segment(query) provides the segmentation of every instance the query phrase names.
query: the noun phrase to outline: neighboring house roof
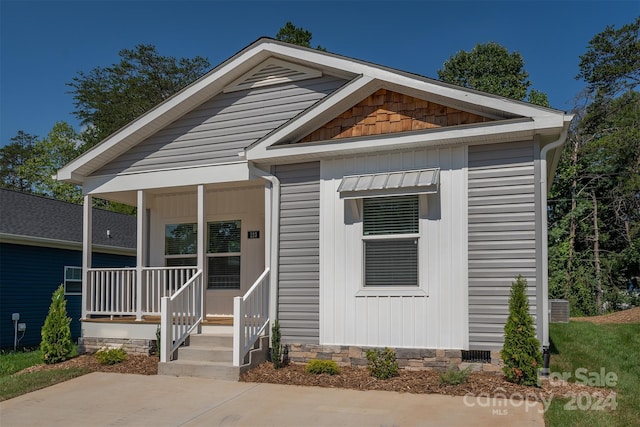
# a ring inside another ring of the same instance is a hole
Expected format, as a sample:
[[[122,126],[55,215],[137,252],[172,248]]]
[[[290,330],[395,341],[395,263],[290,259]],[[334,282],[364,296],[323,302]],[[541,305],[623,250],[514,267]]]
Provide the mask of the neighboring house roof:
[[[83,210],[82,205],[75,204],[26,193],[4,189],[0,189],[0,241],[5,242],[69,248],[82,248],[83,218]],[[132,216],[93,208],[93,239],[94,249],[103,252],[113,252],[132,253],[136,247],[136,217]]]
[[[58,179],[82,184],[89,175],[176,120],[218,94],[255,87],[266,74],[272,82],[289,81],[314,77],[317,72],[340,77],[349,80],[346,84],[258,140],[245,147],[238,160],[281,162],[350,153],[365,153],[375,150],[406,148],[435,144],[466,142],[473,143],[500,142],[496,135],[500,135],[502,141],[516,141],[540,135],[547,139],[544,143],[552,141],[568,128],[571,117],[560,111],[456,86],[425,77],[338,55],[284,43],[268,38],[261,38],[215,68],[195,82],[110,136],[93,148],[58,171]],[[354,137],[336,144],[331,140],[300,144],[294,144],[380,89],[396,92],[483,117],[492,121],[440,129],[424,129],[384,138],[379,135]],[[555,151],[548,165],[551,173],[555,167]]]

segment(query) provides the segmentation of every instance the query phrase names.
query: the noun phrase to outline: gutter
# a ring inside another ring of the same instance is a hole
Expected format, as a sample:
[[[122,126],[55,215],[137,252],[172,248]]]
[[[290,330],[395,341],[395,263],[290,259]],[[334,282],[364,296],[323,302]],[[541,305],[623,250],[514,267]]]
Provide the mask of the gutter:
[[[0,232],[0,243],[5,243],[32,246],[45,247],[60,249],[75,250],[82,251],[83,246],[81,242],[70,241],[50,238],[31,236],[19,235]],[[135,256],[137,249],[131,248],[92,243],[92,252],[112,254],[118,255]]]
[[[271,271],[270,278],[270,291],[269,316],[271,320],[277,319],[278,273],[279,228],[280,212],[279,210],[280,192],[280,181],[276,176],[255,166],[252,162],[248,162],[249,170],[251,174],[263,179],[271,184],[271,188],[269,202],[270,211],[265,210],[265,221],[268,225],[268,229],[265,228],[265,266],[269,266]],[[265,197],[265,208],[268,205]]]
[[[569,125],[574,115],[572,115],[566,120],[559,138],[543,147],[540,153],[540,162],[541,174],[540,179],[541,205],[542,246],[542,301],[543,301],[541,313],[543,316],[543,338],[542,343],[545,359],[544,368],[548,369],[548,353],[550,344],[549,339],[549,315],[548,292],[548,236],[547,221],[548,215],[547,211],[548,207],[547,200],[548,191],[547,182],[548,177],[547,168],[547,156],[550,151],[559,148],[565,143],[569,129]]]

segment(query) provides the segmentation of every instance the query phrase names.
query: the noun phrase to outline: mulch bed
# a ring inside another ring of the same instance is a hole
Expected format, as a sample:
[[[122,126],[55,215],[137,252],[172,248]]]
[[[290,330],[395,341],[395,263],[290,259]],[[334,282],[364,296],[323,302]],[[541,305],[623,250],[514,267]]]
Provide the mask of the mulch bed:
[[[60,363],[54,364],[42,364],[33,366],[25,369],[17,373],[18,374],[47,370],[59,369],[80,368],[87,369],[92,372],[105,372],[122,373],[146,375],[156,375],[158,371],[158,356],[128,355],[126,360],[120,363],[112,365],[101,365],[93,355],[84,354]]]
[[[597,324],[626,323],[640,323],[640,307],[638,307],[629,309],[608,314],[599,316],[585,317],[571,317],[570,320],[572,321],[589,322]]]
[[[585,392],[593,396],[605,397],[614,392],[609,389],[589,387],[580,384],[543,381],[541,387],[528,387],[507,382],[500,373],[486,372],[472,372],[464,384],[456,385],[442,384],[439,373],[434,371],[411,371],[401,370],[399,376],[384,380],[379,380],[371,376],[366,368],[341,367],[339,374],[333,376],[326,374],[315,375],[307,373],[304,365],[291,364],[276,371],[271,363],[264,363],[242,375],[240,381],[252,382],[335,388],[344,388],[360,390],[376,390],[402,392],[421,394],[434,393],[455,396],[463,396],[468,395],[488,397],[501,397],[542,401],[554,397],[567,397]]]

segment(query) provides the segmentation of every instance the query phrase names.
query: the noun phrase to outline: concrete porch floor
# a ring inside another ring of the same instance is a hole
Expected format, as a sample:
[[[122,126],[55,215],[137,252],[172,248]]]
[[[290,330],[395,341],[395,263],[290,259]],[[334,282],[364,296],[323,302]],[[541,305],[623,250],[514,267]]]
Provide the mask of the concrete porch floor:
[[[540,403],[512,405],[505,401],[489,406],[480,405],[477,400],[451,396],[403,394],[392,392],[350,390],[248,383],[196,378],[93,373],[0,403],[0,426],[72,426],[76,425],[115,426],[317,426],[492,426],[545,426]]]

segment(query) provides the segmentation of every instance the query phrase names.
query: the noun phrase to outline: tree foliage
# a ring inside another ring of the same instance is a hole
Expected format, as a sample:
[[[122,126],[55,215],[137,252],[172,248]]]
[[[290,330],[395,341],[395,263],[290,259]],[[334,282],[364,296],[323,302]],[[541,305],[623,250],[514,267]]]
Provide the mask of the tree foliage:
[[[540,349],[540,344],[536,337],[533,320],[529,312],[529,305],[526,294],[527,282],[522,276],[518,276],[512,284],[509,303],[509,315],[504,330],[504,345],[501,355],[504,363],[503,372],[508,381],[526,385],[536,385],[538,370],[542,367],[542,355]]]
[[[470,52],[460,51],[452,56],[443,64],[443,68],[438,71],[438,77],[442,81],[464,87],[478,90],[517,100],[526,100],[530,85],[529,75],[524,69],[524,60],[519,52],[509,52],[506,48],[495,42],[477,44]],[[548,100],[546,94],[533,90],[529,95],[529,102],[548,107]]]
[[[640,64],[637,60],[621,58],[622,53],[634,51],[638,56],[638,20],[617,30],[609,26],[591,40],[586,54],[581,56],[579,77],[585,80],[587,87],[561,158],[549,197],[549,285],[551,298],[569,298],[573,314],[591,315],[637,303],[636,298],[628,289],[640,277],[640,93],[636,90]]]
[[[132,49],[124,49],[119,52],[120,62],[106,67],[97,67],[87,73],[80,71],[68,85],[72,88],[71,92],[73,96],[76,109],[73,113],[87,129],[83,136],[87,149],[171,96],[181,89],[194,81],[207,71],[210,65],[206,58],[199,56],[192,58],[177,58],[160,55],[154,46],[141,44]]]
[[[281,27],[276,35],[276,39],[285,42],[305,47],[311,48],[312,33],[309,31],[301,27],[296,27],[292,22],[288,21],[283,27]],[[315,48],[318,50],[325,51],[327,50],[323,47],[319,45]]]
[[[31,156],[34,150],[34,146],[38,137],[19,130],[16,136],[10,139],[10,143],[0,148],[0,185],[4,188],[20,191],[30,191],[32,185],[27,178],[21,175],[21,169]]]
[[[41,347],[44,362],[48,364],[58,363],[70,358],[73,352],[73,345],[71,340],[70,323],[71,319],[67,316],[66,305],[66,301],[64,297],[64,286],[61,284],[53,294],[50,308],[41,332],[42,336]]]
[[[80,203],[82,199],[82,192],[78,186],[58,181],[53,177],[59,169],[72,160],[78,155],[79,136],[70,124],[63,122],[57,122],[45,138],[39,140],[34,144],[32,154],[19,169],[20,175],[30,182],[30,192],[74,203]]]
[[[587,52],[580,57],[580,70],[577,78],[582,79],[588,84],[588,90],[593,93],[600,92],[609,96],[613,96],[621,91],[633,89],[640,83],[640,17],[637,17],[634,22],[625,25],[618,29],[609,25],[605,30],[593,37],[589,43]]]

